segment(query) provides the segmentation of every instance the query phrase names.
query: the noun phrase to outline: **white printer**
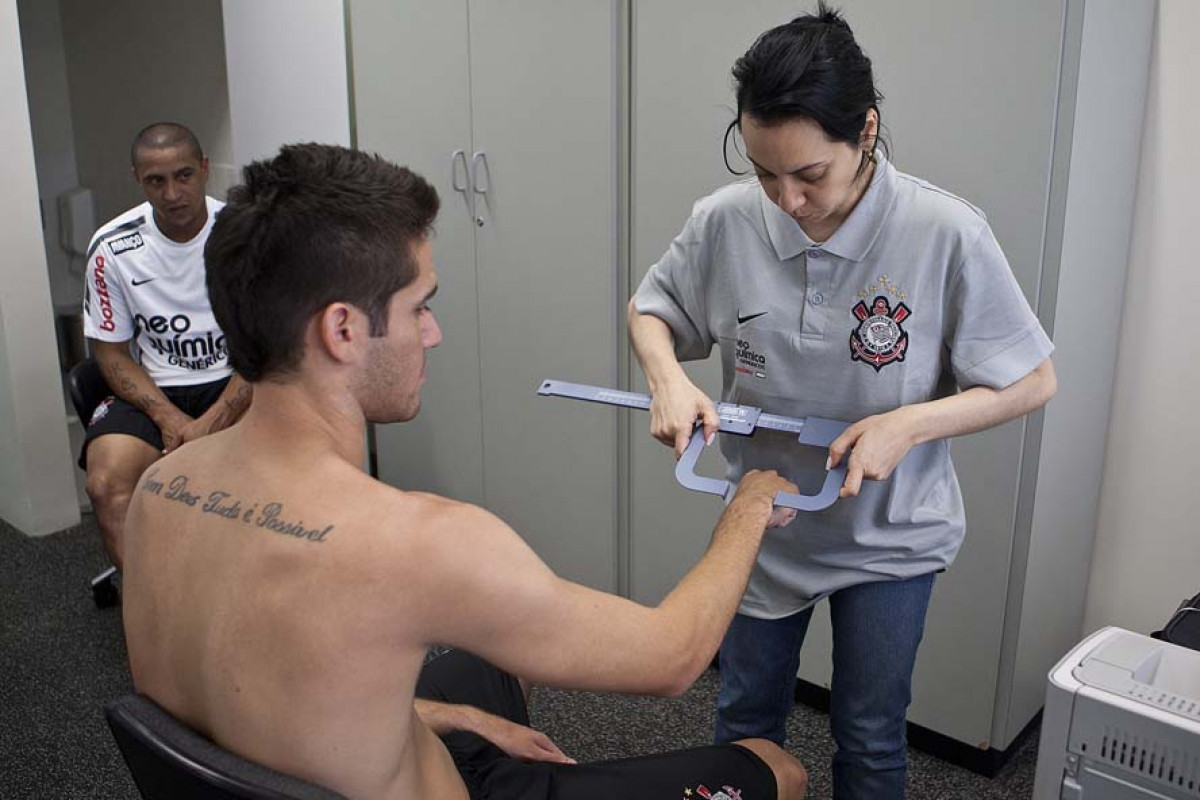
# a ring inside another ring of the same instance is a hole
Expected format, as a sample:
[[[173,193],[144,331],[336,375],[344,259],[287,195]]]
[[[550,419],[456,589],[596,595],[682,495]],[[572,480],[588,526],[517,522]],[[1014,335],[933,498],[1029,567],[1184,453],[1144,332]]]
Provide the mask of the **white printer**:
[[[1033,800],[1197,800],[1200,796],[1200,652],[1110,626],[1091,635],[1072,650],[1049,674]]]

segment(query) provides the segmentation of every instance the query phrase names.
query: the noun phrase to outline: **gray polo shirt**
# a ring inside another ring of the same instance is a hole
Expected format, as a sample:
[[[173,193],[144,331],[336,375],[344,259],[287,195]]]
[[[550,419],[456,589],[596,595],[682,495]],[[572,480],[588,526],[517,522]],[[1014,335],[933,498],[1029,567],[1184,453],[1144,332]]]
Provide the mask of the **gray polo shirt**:
[[[680,360],[705,358],[719,344],[723,370],[722,400],[782,415],[827,417],[851,422],[905,405],[943,397],[976,385],[1002,389],[1028,374],[1051,354],[1053,347],[1028,305],[983,214],[969,203],[924,181],[898,172],[882,158],[869,187],[847,220],[826,243],[817,244],[751,180],[732,184],[697,202],[686,225],[661,260],[650,269],[634,297],[637,311],[662,318],[671,328]],[[779,618],[803,609],[830,592],[863,582],[911,577],[943,569],[952,562],[964,538],[964,505],[946,439],[913,448],[886,482],[864,481],[859,497],[840,500],[824,511],[800,514],[790,526],[767,532],[740,611],[756,618]],[[811,494],[823,482],[826,451],[797,445],[793,437],[760,430],[753,437],[719,436],[731,481],[756,468],[776,469]]]

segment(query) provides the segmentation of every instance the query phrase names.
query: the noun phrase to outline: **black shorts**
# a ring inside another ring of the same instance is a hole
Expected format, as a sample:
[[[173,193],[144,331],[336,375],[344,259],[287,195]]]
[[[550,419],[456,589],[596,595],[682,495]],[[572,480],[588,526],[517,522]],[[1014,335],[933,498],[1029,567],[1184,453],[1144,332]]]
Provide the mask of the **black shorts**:
[[[89,444],[97,437],[109,434],[123,434],[133,436],[146,442],[160,452],[164,447],[160,429],[144,412],[120,398],[115,396],[110,396],[97,406],[90,421],[86,421],[85,438],[78,461],[80,468],[87,471],[86,457]],[[228,377],[214,382],[196,385],[160,388],[168,400],[185,413],[194,418],[203,414],[218,400],[230,379]]]
[[[527,763],[511,757],[473,733],[455,732],[442,737],[473,800],[491,800],[559,798],[574,800],[602,799],[653,800],[773,800],[778,792],[772,770],[753,752],[737,745],[707,746],[650,756],[573,765],[542,762]],[[418,680],[416,696],[429,700],[470,705],[523,725],[529,725],[528,711],[517,679],[465,651],[452,650],[426,664]]]

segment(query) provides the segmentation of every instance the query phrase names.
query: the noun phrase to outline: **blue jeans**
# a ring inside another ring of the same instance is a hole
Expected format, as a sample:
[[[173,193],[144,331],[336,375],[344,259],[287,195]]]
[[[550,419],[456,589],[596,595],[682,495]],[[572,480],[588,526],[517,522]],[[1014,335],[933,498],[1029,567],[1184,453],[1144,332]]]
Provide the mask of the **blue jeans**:
[[[829,597],[833,637],[833,665],[830,718],[837,749],[833,761],[833,797],[837,800],[889,800],[903,797],[907,767],[905,714],[911,699],[911,677],[935,576],[930,574],[906,580],[868,583],[839,590]],[[812,607],[789,617],[766,621],[737,614],[720,648],[721,683],[715,741],[722,743],[748,738],[765,738],[782,745],[786,736],[785,723],[792,706],[800,651],[812,613]]]

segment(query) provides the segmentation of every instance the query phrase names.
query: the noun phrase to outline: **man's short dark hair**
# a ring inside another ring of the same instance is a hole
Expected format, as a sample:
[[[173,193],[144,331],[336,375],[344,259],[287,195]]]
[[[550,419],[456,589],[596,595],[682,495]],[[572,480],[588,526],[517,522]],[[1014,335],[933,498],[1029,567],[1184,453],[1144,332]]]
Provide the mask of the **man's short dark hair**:
[[[142,129],[134,138],[130,150],[131,163],[135,170],[138,166],[138,154],[141,149],[155,149],[176,147],[181,145],[189,148],[198,161],[203,160],[204,154],[198,139],[192,131],[182,124],[171,122],[156,122]]]
[[[429,233],[440,206],[436,190],[419,175],[374,155],[330,145],[304,144],[284,146],[275,158],[252,163],[243,170],[244,184],[231,189],[227,206],[218,213],[205,248],[208,294],[217,321],[225,334],[231,365],[248,381],[282,377],[295,370],[302,356],[305,327],[314,314],[334,302],[347,302],[368,314],[371,337],[386,334],[390,297],[416,278],[415,244]]]

